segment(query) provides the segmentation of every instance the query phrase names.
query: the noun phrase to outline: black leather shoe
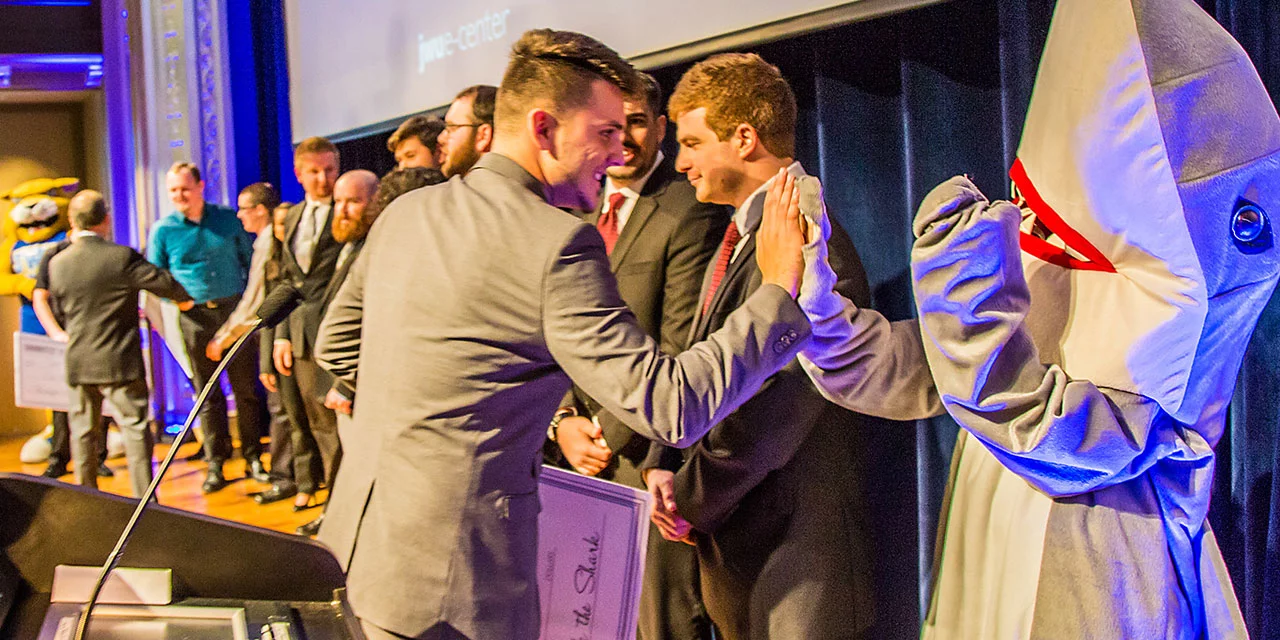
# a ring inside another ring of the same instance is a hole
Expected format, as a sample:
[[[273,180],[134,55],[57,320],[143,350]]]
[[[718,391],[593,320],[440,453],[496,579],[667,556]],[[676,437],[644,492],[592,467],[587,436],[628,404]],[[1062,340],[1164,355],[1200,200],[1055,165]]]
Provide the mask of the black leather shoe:
[[[225,487],[227,483],[223,474],[221,462],[210,462],[208,466],[207,476],[202,486],[202,491],[206,494],[218,491]]]
[[[41,475],[47,478],[56,479],[68,473],[67,463],[59,460],[50,460],[49,464],[45,471]]]
[[[296,532],[298,535],[309,536],[316,536],[322,524],[324,517],[323,513],[322,515],[312,521],[297,527]]]
[[[264,465],[259,458],[255,457],[247,460],[246,467],[246,477],[250,478],[261,483],[270,483],[271,479]]]
[[[293,497],[297,492],[296,486],[292,484],[276,483],[266,490],[254,495],[254,499],[258,504],[263,505],[287,499]]]
[[[114,472],[104,463],[100,463],[97,470],[97,477],[109,478],[115,476]]]

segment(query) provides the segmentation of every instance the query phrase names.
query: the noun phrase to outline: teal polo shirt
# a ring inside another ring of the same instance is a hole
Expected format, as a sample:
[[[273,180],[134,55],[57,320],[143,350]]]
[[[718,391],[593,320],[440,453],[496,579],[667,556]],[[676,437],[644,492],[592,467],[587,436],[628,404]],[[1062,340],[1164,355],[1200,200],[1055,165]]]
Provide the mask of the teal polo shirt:
[[[246,285],[251,262],[253,238],[244,230],[234,211],[227,207],[205,202],[202,219],[197,225],[180,213],[174,212],[158,221],[152,231],[147,249],[148,260],[159,267],[169,270],[175,278],[199,304],[242,294]]]

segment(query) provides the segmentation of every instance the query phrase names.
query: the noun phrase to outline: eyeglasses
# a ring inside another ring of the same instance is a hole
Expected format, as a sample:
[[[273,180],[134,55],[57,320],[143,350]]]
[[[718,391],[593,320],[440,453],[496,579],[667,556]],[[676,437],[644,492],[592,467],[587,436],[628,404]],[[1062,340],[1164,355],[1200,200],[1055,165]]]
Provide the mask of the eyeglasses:
[[[445,122],[444,128],[447,132],[451,133],[455,130],[461,128],[476,127],[480,126],[480,123],[449,123]]]

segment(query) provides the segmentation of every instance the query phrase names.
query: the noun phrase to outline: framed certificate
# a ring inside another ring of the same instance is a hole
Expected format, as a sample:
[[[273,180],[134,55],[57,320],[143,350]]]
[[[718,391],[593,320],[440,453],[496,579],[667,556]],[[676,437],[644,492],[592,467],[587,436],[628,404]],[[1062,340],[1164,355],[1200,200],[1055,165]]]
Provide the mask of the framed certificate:
[[[13,336],[15,405],[27,408],[67,411],[70,403],[70,391],[67,383],[65,363],[66,345],[41,334],[15,332]]]
[[[650,496],[644,491],[546,466],[541,472],[538,566],[542,640],[633,640],[636,632],[640,590],[649,530]]]

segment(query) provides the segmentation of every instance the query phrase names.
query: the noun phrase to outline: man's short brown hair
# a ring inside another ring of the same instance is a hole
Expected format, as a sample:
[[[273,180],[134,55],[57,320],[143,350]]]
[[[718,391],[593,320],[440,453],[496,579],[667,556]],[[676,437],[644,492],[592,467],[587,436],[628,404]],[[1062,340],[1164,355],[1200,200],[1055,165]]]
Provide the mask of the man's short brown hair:
[[[627,96],[628,101],[644,103],[650,115],[655,118],[663,114],[662,91],[656,80],[652,75],[642,72],[636,72],[639,80],[639,91]]]
[[[294,151],[294,158],[295,162],[303,156],[308,154],[331,153],[338,157],[338,149],[332,142],[325,138],[316,136],[305,139],[298,144]]]
[[[387,140],[387,147],[390,152],[394,153],[401,143],[412,138],[417,138],[432,154],[437,151],[439,134],[445,129],[445,123],[440,117],[432,116],[415,115],[404,121]]]
[[[498,129],[518,127],[529,109],[538,106],[557,111],[579,108],[587,103],[591,96],[591,85],[594,80],[604,80],[619,88],[625,96],[640,93],[637,74],[633,67],[613,50],[591,37],[574,32],[543,29],[526,31],[514,45],[497,95],[495,118]]]
[[[183,161],[173,163],[167,173],[176,175],[184,171],[189,172],[195,182],[201,182],[201,173],[199,168],[194,163]]]
[[[764,147],[780,159],[794,156],[796,114],[797,110],[795,98],[788,84],[778,69],[755,54],[718,54],[695,65],[684,74],[673,93],[668,106],[670,119],[676,120],[683,115],[699,108],[706,108],[706,123],[721,141],[728,140],[742,123],[748,124],[755,128]]]
[[[494,114],[496,103],[497,87],[490,85],[474,85],[462,90],[455,96],[454,100],[469,98],[472,99],[472,116],[478,124],[489,124],[492,128],[494,121]]]
[[[250,185],[241,190],[241,194],[249,196],[255,206],[260,205],[264,206],[268,211],[272,211],[280,202],[280,196],[278,190],[271,184],[267,182],[257,182]]]

